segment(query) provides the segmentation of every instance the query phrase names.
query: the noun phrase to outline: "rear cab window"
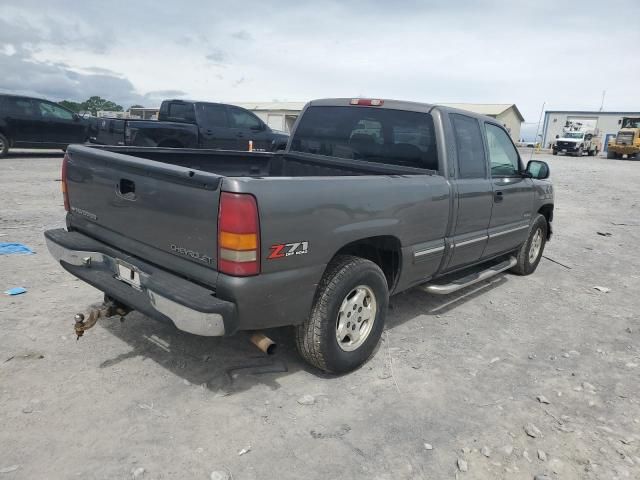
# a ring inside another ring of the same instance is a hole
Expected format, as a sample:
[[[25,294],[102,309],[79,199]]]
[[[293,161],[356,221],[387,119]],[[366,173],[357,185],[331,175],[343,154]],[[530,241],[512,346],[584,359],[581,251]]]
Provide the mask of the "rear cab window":
[[[168,120],[172,121],[181,122],[185,122],[192,123],[195,119],[194,105],[192,103],[184,102],[169,102],[167,113]]]
[[[311,106],[304,111],[291,142],[290,151],[341,158],[438,171],[438,155],[433,120],[430,114],[425,113],[374,107],[352,106]]]

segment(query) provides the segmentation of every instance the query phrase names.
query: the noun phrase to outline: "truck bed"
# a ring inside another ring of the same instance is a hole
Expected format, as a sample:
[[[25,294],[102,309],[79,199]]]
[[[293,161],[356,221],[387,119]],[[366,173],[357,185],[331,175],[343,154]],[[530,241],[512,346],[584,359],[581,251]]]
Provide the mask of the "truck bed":
[[[228,177],[302,177],[335,176],[379,175],[425,174],[430,172],[422,169],[346,159],[333,158],[304,154],[193,149],[154,148],[144,147],[91,145],[89,148],[101,153],[101,157],[119,161],[126,160],[121,156],[135,157]],[[85,153],[90,151],[83,149]]]

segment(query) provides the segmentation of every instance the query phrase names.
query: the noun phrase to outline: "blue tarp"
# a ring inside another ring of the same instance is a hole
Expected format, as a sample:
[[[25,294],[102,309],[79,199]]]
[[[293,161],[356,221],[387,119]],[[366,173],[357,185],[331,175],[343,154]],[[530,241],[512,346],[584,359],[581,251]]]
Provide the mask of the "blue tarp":
[[[5,291],[4,293],[11,296],[16,295],[22,294],[27,292],[27,290],[25,288],[21,287],[16,287]]]
[[[34,254],[34,252],[28,247],[22,244],[18,243],[4,243],[0,242],[0,255],[13,255],[11,254],[23,255]]]

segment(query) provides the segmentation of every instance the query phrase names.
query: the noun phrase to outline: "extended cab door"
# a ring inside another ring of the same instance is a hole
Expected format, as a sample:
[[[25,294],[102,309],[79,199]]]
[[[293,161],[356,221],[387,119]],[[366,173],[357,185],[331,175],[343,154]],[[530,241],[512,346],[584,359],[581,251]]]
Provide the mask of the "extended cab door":
[[[452,252],[447,268],[448,270],[460,267],[478,261],[482,255],[487,243],[489,222],[491,215],[493,196],[491,181],[489,177],[482,132],[480,122],[475,118],[458,113],[449,115],[453,128],[456,146],[457,165],[454,186],[456,192],[454,207],[456,212],[452,238]]]
[[[237,150],[248,150],[248,142],[252,139],[254,150],[271,150],[271,139],[270,130],[263,121],[259,119],[256,115],[244,109],[233,106],[228,106],[227,109],[231,128],[237,140]]]
[[[534,194],[532,180],[520,174],[524,169],[517,150],[507,132],[502,127],[485,121],[486,142],[491,168],[493,195],[493,205],[489,227],[489,240],[483,256],[489,256],[515,249],[526,240],[532,215]]]
[[[44,123],[43,140],[46,144],[65,145],[73,143],[81,143],[85,141],[85,125],[77,115],[70,111],[62,107],[51,102],[39,100],[35,100],[41,118]]]
[[[237,139],[234,132],[230,129],[226,106],[220,104],[204,103],[198,103],[196,106],[196,118],[199,130],[200,144],[201,148],[206,148],[232,150],[237,150]]]

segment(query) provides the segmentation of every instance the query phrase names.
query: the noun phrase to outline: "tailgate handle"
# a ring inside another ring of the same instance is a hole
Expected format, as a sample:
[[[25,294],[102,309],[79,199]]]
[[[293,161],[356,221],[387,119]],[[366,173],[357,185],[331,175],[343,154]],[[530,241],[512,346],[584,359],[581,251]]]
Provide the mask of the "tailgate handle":
[[[135,187],[135,182],[128,179],[122,178],[116,186],[116,194],[125,200],[133,201],[136,200]]]

